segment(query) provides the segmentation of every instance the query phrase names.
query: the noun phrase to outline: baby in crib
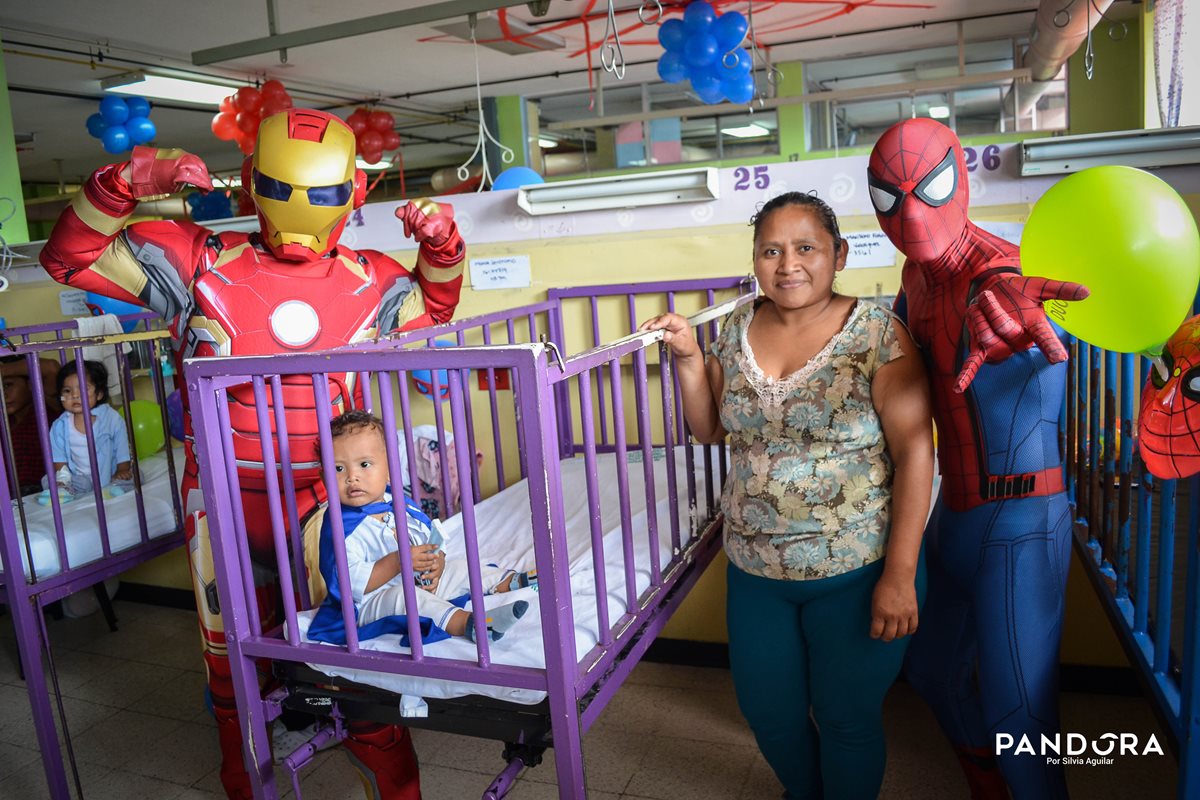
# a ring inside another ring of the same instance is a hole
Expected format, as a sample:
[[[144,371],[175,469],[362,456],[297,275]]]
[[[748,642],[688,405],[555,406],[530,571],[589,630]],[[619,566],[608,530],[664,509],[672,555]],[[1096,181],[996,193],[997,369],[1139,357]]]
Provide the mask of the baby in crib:
[[[407,634],[403,583],[410,578],[402,577],[385,446],[385,428],[380,420],[367,412],[357,409],[331,420],[332,448],[346,541],[346,554],[360,640],[390,633]],[[423,642],[429,643],[451,635],[475,640],[474,614],[461,607],[470,591],[467,563],[464,559],[447,559],[440,549],[442,538],[437,526],[406,495],[405,499],[407,536],[410,547]],[[341,644],[345,642],[330,519],[327,514],[320,533],[320,571],[325,580],[328,593],[307,632],[310,639]],[[521,573],[485,565],[480,568],[487,594],[504,593],[537,584],[536,573]],[[491,641],[499,640],[528,610],[528,601],[519,600],[487,610],[486,627]]]
[[[90,495],[96,483],[103,488],[105,497],[112,497],[123,494],[132,477],[128,436],[124,418],[109,404],[108,373],[103,364],[93,361],[83,361],[87,384],[84,389],[91,412],[97,471],[93,477],[84,420],[84,399],[80,391],[76,361],[71,361],[59,369],[56,380],[58,393],[64,412],[50,426],[49,435],[55,476],[44,478],[46,487],[37,500],[44,505],[49,503],[49,481],[54,480],[64,503],[79,495]]]

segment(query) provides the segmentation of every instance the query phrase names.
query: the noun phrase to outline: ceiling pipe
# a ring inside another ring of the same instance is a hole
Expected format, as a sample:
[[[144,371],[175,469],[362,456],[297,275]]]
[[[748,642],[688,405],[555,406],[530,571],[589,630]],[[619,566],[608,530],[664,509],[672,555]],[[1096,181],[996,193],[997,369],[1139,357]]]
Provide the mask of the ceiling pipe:
[[[1100,22],[1113,0],[1041,0],[1031,31],[1030,44],[1023,55],[1020,66],[1031,69],[1031,82],[1021,85],[1014,83],[1005,99],[1005,109],[1019,119],[1028,115],[1066,62],[1083,44],[1091,30]]]

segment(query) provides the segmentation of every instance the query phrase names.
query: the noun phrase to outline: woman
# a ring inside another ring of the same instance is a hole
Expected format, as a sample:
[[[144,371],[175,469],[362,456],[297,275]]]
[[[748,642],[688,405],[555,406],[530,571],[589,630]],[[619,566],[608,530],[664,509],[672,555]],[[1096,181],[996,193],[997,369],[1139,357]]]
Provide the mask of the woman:
[[[887,309],[832,291],[835,274],[844,268],[848,249],[831,208],[814,196],[790,192],[770,200],[753,219],[755,272],[763,297],[731,314],[706,361],[685,318],[670,313],[645,322],[641,330],[661,329],[675,357],[688,424],[699,442],[728,442],[732,466],[722,499],[728,569],[728,611],[731,666],[739,703],[764,754],[791,798],[875,798],[882,782],[885,759],[881,701],[900,670],[909,635],[916,630],[925,581],[918,567],[921,537],[929,509],[933,468],[930,400],[923,365],[909,334]]]

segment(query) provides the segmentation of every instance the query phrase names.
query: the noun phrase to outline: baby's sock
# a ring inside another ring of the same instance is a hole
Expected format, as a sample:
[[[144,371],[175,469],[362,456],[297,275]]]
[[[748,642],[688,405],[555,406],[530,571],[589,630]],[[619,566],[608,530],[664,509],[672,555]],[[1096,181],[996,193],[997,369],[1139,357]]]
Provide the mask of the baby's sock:
[[[528,611],[528,601],[520,600],[513,603],[487,610],[485,623],[492,641],[497,641],[503,637],[506,631],[514,625]],[[475,641],[474,613],[470,613],[466,623],[466,635],[469,640]]]
[[[498,593],[506,591],[515,591],[522,588],[532,587],[536,589],[538,583],[537,570],[531,570],[527,572],[510,572],[505,575],[493,590],[492,593]]]

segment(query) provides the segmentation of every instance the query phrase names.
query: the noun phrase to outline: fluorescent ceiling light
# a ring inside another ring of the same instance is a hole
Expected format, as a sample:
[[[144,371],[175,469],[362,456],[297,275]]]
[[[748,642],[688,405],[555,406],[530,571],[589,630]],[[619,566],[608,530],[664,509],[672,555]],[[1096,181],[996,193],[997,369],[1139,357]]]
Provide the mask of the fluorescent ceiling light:
[[[102,90],[116,94],[141,96],[216,107],[220,104],[221,100],[235,91],[234,86],[148,74],[141,72],[131,72],[102,79],[100,83]]]
[[[709,167],[670,171],[645,173],[539,184],[521,187],[518,194],[518,205],[530,215],[540,215],[653,205],[708,201],[719,198],[719,186],[716,168]]]
[[[947,119],[950,115],[950,110],[948,106],[942,105],[931,105],[928,110],[929,116],[933,119]]]
[[[1069,173],[1100,165],[1120,165],[1145,168],[1200,163],[1200,126],[1164,129],[1124,131],[1027,140],[1021,143],[1021,176]]]
[[[751,123],[747,125],[720,129],[722,134],[738,138],[755,138],[768,135],[772,132],[770,130],[756,123]]]
[[[556,147],[558,143],[556,140],[539,136],[538,143],[539,147],[543,149],[550,149]]]
[[[372,164],[367,162],[360,157],[356,157],[355,164],[357,168],[367,171],[377,171],[386,169],[391,166],[391,159],[385,159],[379,162]]]

